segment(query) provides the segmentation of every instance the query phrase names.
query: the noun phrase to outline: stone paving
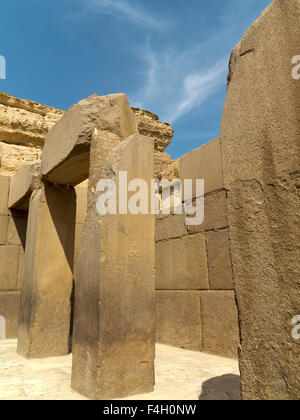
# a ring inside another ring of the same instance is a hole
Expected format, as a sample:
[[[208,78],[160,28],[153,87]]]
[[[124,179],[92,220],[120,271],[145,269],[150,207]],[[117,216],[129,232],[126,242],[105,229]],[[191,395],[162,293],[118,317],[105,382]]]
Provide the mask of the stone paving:
[[[131,397],[126,399],[142,400],[240,400],[240,382],[238,364],[236,360],[222,358],[198,352],[190,351],[164,345],[157,344],[156,351],[156,387],[153,393]],[[17,340],[2,340],[0,344],[0,400],[83,400],[87,399],[74,391],[70,387],[72,356],[42,359],[27,360],[16,354]]]

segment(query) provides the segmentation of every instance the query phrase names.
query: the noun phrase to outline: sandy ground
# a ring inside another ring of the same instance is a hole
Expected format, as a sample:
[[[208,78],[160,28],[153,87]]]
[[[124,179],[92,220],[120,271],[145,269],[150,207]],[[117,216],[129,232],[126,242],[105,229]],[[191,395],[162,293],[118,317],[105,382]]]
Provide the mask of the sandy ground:
[[[127,398],[135,400],[203,400],[215,399],[236,400],[240,399],[240,381],[237,361],[158,344],[156,356],[156,385],[153,393]],[[43,359],[27,360],[16,354],[16,340],[5,340],[0,342],[0,400],[85,400],[85,398],[70,388],[71,366],[72,360],[71,356]]]

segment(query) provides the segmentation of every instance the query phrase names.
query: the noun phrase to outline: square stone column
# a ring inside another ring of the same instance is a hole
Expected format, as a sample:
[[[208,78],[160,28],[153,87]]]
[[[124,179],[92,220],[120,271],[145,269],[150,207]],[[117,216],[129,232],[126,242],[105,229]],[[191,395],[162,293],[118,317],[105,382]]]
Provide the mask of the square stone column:
[[[74,321],[72,387],[79,392],[92,399],[106,399],[119,398],[152,391],[154,387],[155,321],[155,280],[154,276],[155,254],[154,214],[122,214],[101,216],[97,212],[96,205],[98,194],[95,187],[102,177],[112,179],[118,187],[120,171],[128,171],[128,182],[136,178],[143,178],[150,189],[154,171],[154,150],[153,139],[137,135],[131,136],[117,147],[110,156],[104,170],[99,165],[98,155],[102,156],[105,145],[109,144],[106,133],[100,133],[93,140],[92,145],[90,187],[88,214],[85,223],[75,278],[75,317]]]
[[[73,283],[73,273],[74,241],[76,210],[76,195],[74,189],[60,186],[55,187],[45,183],[42,189],[35,190],[31,197],[29,208],[29,214],[26,243],[19,326],[18,347],[18,353],[29,358],[38,358],[65,355],[69,353],[69,341],[71,298]]]

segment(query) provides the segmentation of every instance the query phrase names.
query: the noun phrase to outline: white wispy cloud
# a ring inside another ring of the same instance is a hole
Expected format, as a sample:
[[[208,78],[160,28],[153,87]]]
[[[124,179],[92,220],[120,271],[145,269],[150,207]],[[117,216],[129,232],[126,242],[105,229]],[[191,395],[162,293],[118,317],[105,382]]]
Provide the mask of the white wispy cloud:
[[[209,97],[215,93],[222,83],[226,83],[226,76],[228,61],[227,57],[205,65],[201,61],[201,45],[197,47],[180,52],[175,50],[174,52],[166,51],[154,52],[148,44],[140,54],[140,58],[145,62],[146,68],[142,76],[144,81],[143,86],[138,92],[133,95],[131,99],[134,104],[139,107],[153,109],[160,113],[161,118],[171,123],[173,123],[196,107],[198,107],[206,101]]]
[[[161,20],[156,17],[152,15],[147,11],[143,9],[135,3],[131,1],[123,0],[85,0],[87,8],[94,12],[102,14],[106,14],[122,19],[124,19],[134,24],[152,29],[158,29],[165,25]]]
[[[143,48],[138,51],[138,59],[144,63],[144,70],[140,76],[143,82],[139,90],[131,95],[131,100],[139,107],[152,110],[158,113],[162,119],[172,123],[209,102],[212,96],[225,88],[230,52],[235,45],[240,39],[243,33],[257,16],[257,10],[268,5],[273,0],[250,0],[246,2],[242,0],[232,0],[221,13],[216,15],[216,31],[205,38],[195,39],[188,45],[175,45],[178,38],[174,37],[175,41],[163,47],[157,43],[155,48],[151,46],[149,41]],[[261,2],[265,3],[260,6]]]
[[[262,1],[266,5],[272,0],[231,0],[215,17],[215,31],[207,31],[206,37],[199,31],[195,31],[195,38],[188,38],[185,43],[180,40],[180,31],[185,24],[185,29],[188,33],[187,22],[180,22],[180,16],[170,14],[169,19],[170,24],[159,15],[155,15],[147,10],[147,2],[135,0],[80,0],[85,11],[92,13],[107,14],[131,23],[136,26],[137,35],[134,41],[124,41],[124,32],[120,41],[126,43],[125,48],[129,54],[136,56],[136,64],[133,70],[136,76],[136,84],[129,95],[132,105],[152,111],[159,114],[161,119],[173,123],[189,113],[208,103],[212,96],[223,90],[219,98],[223,98],[230,51],[241,37],[242,33],[255,17],[258,7]],[[157,29],[168,29],[162,32]],[[145,32],[148,39],[145,43]]]
[[[143,80],[142,86],[139,90],[131,95],[131,101],[141,108],[150,109],[159,114],[161,118],[173,124],[182,117],[208,103],[212,96],[223,90],[219,98],[223,97],[230,54],[231,50],[240,39],[247,27],[257,16],[260,2],[264,2],[262,8],[272,1],[270,0],[250,0],[246,2],[242,0],[231,0],[222,13],[216,14],[216,31],[205,38],[196,39],[187,45],[176,45],[177,37],[174,42],[164,46],[157,44],[155,48],[148,42],[142,49],[138,50],[138,59],[144,63],[144,70],[139,77]]]
[[[202,104],[213,94],[214,94],[219,87],[221,82],[225,80],[227,66],[225,61],[221,61],[205,71],[201,70],[197,73],[192,73],[185,76],[182,83],[181,92],[179,99],[174,105],[170,117],[172,123],[176,121],[180,117],[184,115],[194,108]]]

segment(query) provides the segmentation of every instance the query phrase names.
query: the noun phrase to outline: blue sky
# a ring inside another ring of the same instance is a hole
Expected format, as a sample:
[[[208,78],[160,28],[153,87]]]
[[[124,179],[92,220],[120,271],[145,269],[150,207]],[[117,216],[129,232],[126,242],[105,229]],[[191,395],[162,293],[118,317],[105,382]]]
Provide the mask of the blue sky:
[[[223,105],[225,100],[227,67],[231,51],[251,24],[271,2],[270,0],[156,0],[11,0],[1,4],[0,55],[5,56],[7,64],[7,80],[0,80],[0,90],[18,97],[30,99],[65,110],[83,98],[95,93],[102,95],[119,92],[126,93],[132,105],[149,110],[159,115],[161,120],[171,122],[175,129],[175,137],[167,151],[175,158],[218,136]]]

